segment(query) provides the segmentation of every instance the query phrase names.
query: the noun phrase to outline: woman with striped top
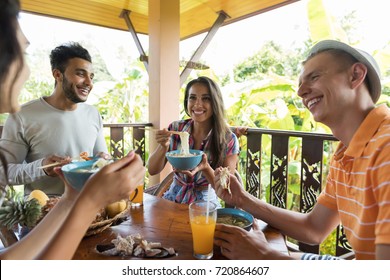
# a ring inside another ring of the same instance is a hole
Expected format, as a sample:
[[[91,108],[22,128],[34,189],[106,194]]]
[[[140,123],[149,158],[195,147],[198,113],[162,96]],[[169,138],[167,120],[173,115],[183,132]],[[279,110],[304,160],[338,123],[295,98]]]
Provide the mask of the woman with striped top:
[[[185,112],[191,118],[172,122],[167,129],[163,129],[156,132],[156,140],[159,145],[149,159],[148,168],[150,175],[154,175],[160,173],[164,167],[167,161],[165,157],[166,152],[180,149],[182,145],[181,140],[179,135],[172,135],[170,131],[188,132],[189,136],[189,149],[193,149],[202,150],[204,153],[202,162],[194,169],[185,171],[181,170],[175,170],[174,180],[169,188],[163,197],[169,200],[179,203],[189,204],[194,201],[208,199],[220,206],[220,202],[213,189],[209,193],[208,188],[209,183],[213,184],[214,180],[214,169],[218,167],[228,167],[230,172],[234,174],[238,162],[239,144],[236,136],[230,129],[226,121],[222,94],[217,84],[211,79],[207,77],[199,77],[188,83],[185,89],[184,104]]]

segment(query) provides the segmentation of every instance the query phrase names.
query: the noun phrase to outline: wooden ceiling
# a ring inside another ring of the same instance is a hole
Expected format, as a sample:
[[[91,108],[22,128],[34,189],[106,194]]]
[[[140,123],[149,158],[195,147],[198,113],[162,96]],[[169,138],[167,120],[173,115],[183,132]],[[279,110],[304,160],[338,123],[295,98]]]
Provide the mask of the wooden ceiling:
[[[137,33],[148,34],[148,0],[21,0],[22,11],[36,14],[75,21],[90,24],[121,30],[128,30],[125,20],[119,17],[123,9],[130,11],[130,18]],[[191,37],[209,30],[217,18],[220,11],[223,11],[230,17],[225,20],[224,25],[295,2],[300,0],[180,0],[180,38],[183,39]]]

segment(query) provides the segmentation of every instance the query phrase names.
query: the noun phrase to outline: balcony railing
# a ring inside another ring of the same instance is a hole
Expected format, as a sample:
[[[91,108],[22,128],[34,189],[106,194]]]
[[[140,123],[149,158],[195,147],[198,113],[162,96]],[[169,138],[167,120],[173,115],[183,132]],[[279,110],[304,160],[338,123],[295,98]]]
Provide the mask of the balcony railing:
[[[306,213],[312,210],[325,182],[328,168],[327,162],[329,161],[338,140],[331,135],[325,134],[261,129],[257,128],[248,128],[246,137],[240,140],[241,151],[240,170],[245,183],[246,190],[257,198],[265,200],[273,205],[284,208]],[[351,250],[341,227],[336,230],[336,239],[334,251],[336,255],[343,255]],[[297,249],[304,252],[319,253],[319,245],[311,245],[298,242]]]
[[[150,123],[142,123],[138,124],[104,124],[105,135],[108,135],[109,151],[113,158],[120,158],[124,156],[127,152],[131,150],[135,150],[141,157],[145,163],[147,152],[148,145],[147,144],[147,138],[145,132],[145,127],[150,127],[153,125]]]

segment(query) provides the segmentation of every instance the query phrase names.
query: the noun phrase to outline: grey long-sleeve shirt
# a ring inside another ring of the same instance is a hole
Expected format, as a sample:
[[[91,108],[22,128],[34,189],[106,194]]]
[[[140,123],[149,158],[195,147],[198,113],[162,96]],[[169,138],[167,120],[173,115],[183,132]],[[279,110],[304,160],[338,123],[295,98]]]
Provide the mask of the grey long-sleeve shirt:
[[[42,160],[46,157],[52,154],[63,156],[77,157],[82,152],[86,151],[90,155],[95,155],[99,152],[103,152],[108,153],[103,134],[103,126],[101,116],[95,107],[84,103],[79,103],[76,110],[72,111],[64,111],[56,109],[47,103],[43,98],[39,98],[23,105],[20,111],[14,114],[10,114],[5,124],[0,142],[0,146],[3,150],[9,164],[8,169],[9,183],[16,185],[24,184],[26,195],[35,189],[39,189],[48,194],[62,194],[64,190],[63,182],[57,177],[49,177],[38,167],[42,165]],[[0,181],[4,182],[3,168],[0,168]]]

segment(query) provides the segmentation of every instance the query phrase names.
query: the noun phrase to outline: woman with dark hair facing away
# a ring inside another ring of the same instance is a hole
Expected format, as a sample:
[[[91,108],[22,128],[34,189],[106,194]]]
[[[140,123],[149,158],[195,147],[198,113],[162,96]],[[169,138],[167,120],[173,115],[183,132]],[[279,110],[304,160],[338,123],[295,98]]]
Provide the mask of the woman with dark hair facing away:
[[[201,162],[194,170],[175,170],[173,182],[163,197],[172,201],[189,204],[194,201],[201,200],[207,200],[208,188],[208,184],[214,184],[214,170],[218,167],[227,167],[231,173],[235,172],[238,160],[239,144],[236,136],[230,129],[226,121],[224,105],[222,94],[217,84],[211,79],[207,77],[199,77],[188,83],[185,89],[184,104],[185,111],[190,119],[175,121],[171,123],[167,129],[163,129],[156,132],[156,140],[159,145],[150,157],[148,164],[148,170],[151,176],[160,173],[165,166],[167,161],[165,157],[166,152],[174,150],[179,150],[182,144],[179,135],[172,134],[171,131],[189,132],[189,148],[194,149],[201,150],[205,153]],[[213,189],[211,188],[209,199],[219,205],[219,201]]]
[[[71,259],[86,231],[100,209],[111,203],[128,197],[131,193],[143,180],[145,171],[140,157],[131,152],[124,158],[104,167],[87,182],[79,193],[65,182],[65,191],[58,203],[32,231],[22,239],[0,253],[0,259]],[[29,43],[21,30],[17,19],[20,7],[19,0],[1,0],[0,5],[0,113],[17,112],[20,106],[17,100],[24,83],[28,78],[29,70],[24,58],[24,53]],[[0,207],[3,202],[8,185],[1,185],[0,194]],[[4,155],[7,151],[1,149],[0,154],[3,168],[7,169],[7,164]],[[61,170],[57,167],[56,171],[64,181]],[[7,178],[1,181],[8,182]],[[4,175],[8,174],[5,169]]]

